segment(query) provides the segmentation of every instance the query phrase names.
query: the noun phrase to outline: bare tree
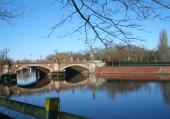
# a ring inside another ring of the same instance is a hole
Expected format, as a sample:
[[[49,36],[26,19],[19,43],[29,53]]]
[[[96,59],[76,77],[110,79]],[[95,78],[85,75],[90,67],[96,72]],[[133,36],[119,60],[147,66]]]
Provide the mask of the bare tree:
[[[0,50],[0,60],[4,60],[5,58],[5,52],[4,52]]]
[[[118,40],[120,44],[121,43],[128,43],[135,40],[142,40],[140,37],[135,34],[130,31],[132,31],[136,30],[145,31],[142,26],[144,21],[153,18],[157,18],[167,20],[169,20],[169,15],[165,16],[161,15],[161,10],[170,10],[170,1],[168,0],[55,0],[60,3],[61,3],[62,7],[63,14],[64,14],[60,21],[54,26],[52,28],[50,34],[49,32],[49,36],[58,28],[62,28],[63,25],[67,25],[71,22],[72,27],[69,27],[66,34],[63,34],[59,37],[65,37],[71,35],[75,33],[84,33],[82,34],[81,34],[87,44],[92,45],[99,40],[102,43],[106,46],[109,44],[113,43],[117,43]]]
[[[159,56],[160,60],[165,62],[168,61],[169,57],[169,52],[168,39],[167,32],[164,30],[163,29],[160,33],[160,35],[158,47]]]
[[[3,21],[7,22],[9,25],[10,21],[11,20],[21,15],[22,14],[23,14],[24,9],[21,10],[21,8],[16,8],[15,4],[13,3],[15,3],[14,0],[0,0],[0,20]]]
[[[5,52],[4,52],[0,50],[0,72],[1,74],[3,70],[3,66],[5,63]]]

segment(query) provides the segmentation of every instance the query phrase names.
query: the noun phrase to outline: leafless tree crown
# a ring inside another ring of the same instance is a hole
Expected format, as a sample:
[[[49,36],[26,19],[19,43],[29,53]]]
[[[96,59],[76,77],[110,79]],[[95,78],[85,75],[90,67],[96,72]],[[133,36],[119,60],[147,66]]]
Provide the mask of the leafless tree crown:
[[[160,33],[159,43],[158,46],[158,50],[159,56],[161,61],[167,61],[167,58],[168,60],[170,56],[170,52],[168,42],[168,36],[166,30],[162,30]]]
[[[64,37],[72,34],[75,33],[83,32],[83,39],[84,37],[86,43],[91,45],[97,41],[99,40],[102,43],[107,46],[108,44],[117,42],[118,41],[122,43],[128,43],[134,40],[141,40],[141,38],[131,32],[136,30],[143,31],[144,31],[143,26],[142,28],[143,22],[143,21],[154,18],[158,18],[162,20],[169,20],[169,14],[162,14],[162,11],[165,10],[170,11],[170,1],[168,0],[57,0],[55,1],[61,3],[62,7],[62,11],[64,15],[62,19],[54,26],[53,26],[50,34],[55,30],[60,27],[62,28],[63,25],[67,25],[71,19],[74,25],[76,24],[76,27],[72,28],[69,28],[69,32],[66,33],[61,36]]]
[[[5,22],[9,23],[11,19],[13,19],[21,15],[21,13],[20,9],[15,7],[14,2],[13,0],[0,0],[0,19],[1,21],[5,21]]]

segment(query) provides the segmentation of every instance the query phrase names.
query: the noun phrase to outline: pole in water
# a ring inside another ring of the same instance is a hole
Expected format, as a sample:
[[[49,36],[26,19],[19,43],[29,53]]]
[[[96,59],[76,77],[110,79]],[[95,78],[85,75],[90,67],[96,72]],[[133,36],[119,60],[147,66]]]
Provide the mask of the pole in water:
[[[46,98],[45,103],[46,117],[46,119],[59,119],[60,114],[59,116],[60,110],[60,102],[59,98],[55,97],[56,98]]]

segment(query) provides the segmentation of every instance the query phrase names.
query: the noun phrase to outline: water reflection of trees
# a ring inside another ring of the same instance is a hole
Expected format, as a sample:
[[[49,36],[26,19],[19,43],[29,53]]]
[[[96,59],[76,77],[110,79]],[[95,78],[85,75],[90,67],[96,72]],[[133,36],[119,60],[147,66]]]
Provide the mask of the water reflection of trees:
[[[170,82],[164,82],[160,84],[160,87],[162,88],[160,88],[162,92],[163,97],[165,102],[170,105]]]
[[[114,98],[116,94],[126,93],[130,91],[136,91],[142,88],[147,88],[147,82],[143,82],[127,81],[115,81],[111,79],[109,80],[108,78],[105,83],[101,86],[98,88],[102,90],[103,89],[105,89],[107,92],[109,97]]]

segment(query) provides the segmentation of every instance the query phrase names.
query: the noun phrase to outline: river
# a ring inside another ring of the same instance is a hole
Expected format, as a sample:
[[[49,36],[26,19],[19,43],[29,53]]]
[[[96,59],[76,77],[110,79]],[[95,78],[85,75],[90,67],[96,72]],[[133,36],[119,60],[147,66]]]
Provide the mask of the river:
[[[55,81],[61,85],[60,90],[56,89],[52,89],[47,91],[39,92],[33,92],[28,94],[16,95],[11,95],[10,98],[11,99],[28,103],[40,106],[44,106],[45,100],[48,97],[60,97],[60,106],[61,110],[67,112],[83,116],[94,119],[147,119],[145,118],[152,119],[170,119],[170,82],[146,81],[124,81],[109,79],[97,79],[91,76],[83,79],[79,82]],[[34,119],[35,118],[24,114],[9,110],[5,108],[1,107],[0,110],[1,113],[4,113],[18,119],[25,118],[29,119],[30,118]],[[32,84],[35,75],[30,75],[30,80],[27,74],[27,79],[25,79],[25,82],[29,83],[29,79]],[[20,83],[25,84],[23,79]]]

